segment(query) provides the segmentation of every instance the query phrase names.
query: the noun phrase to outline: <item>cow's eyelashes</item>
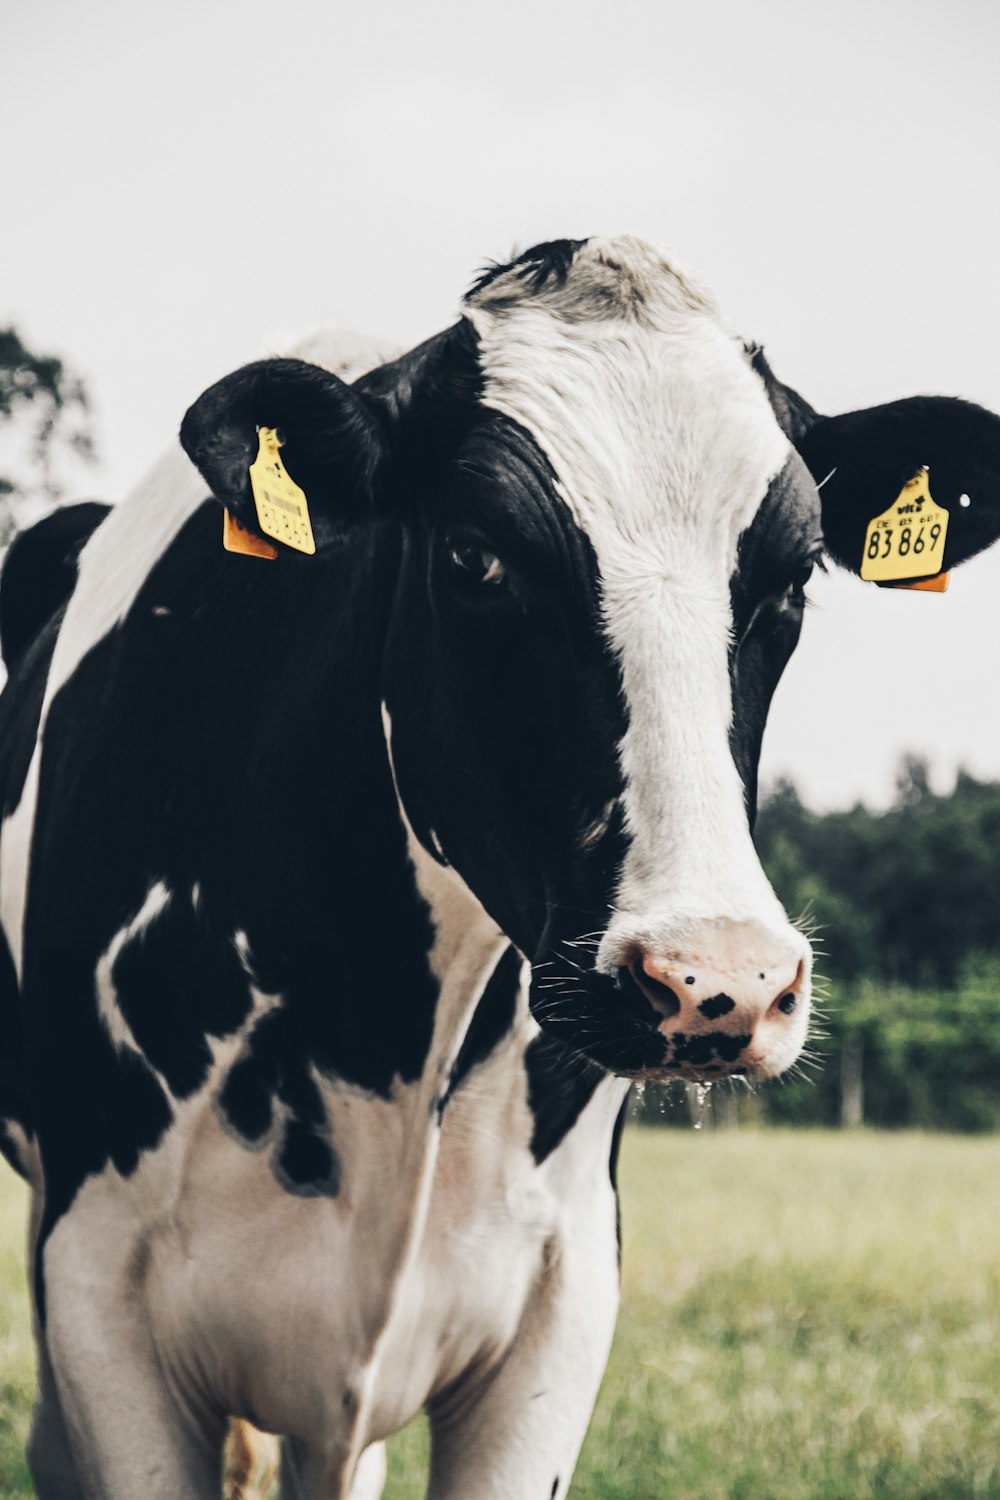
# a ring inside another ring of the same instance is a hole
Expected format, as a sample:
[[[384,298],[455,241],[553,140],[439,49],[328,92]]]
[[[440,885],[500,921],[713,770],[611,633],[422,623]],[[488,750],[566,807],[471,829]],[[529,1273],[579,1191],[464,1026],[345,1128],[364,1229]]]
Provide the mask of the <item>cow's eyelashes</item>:
[[[506,580],[506,568],[502,561],[487,543],[475,539],[461,538],[449,538],[447,542],[448,561],[452,573],[463,585],[491,589],[501,588]]]
[[[808,555],[793,573],[785,591],[785,596],[790,597],[798,601],[804,601],[805,597],[804,591],[816,567],[825,570],[822,554],[818,552]]]
[[[785,592],[795,598],[804,598],[804,591],[813,573],[813,564],[811,560],[795,571]]]
[[[799,620],[807,602],[805,589],[816,566],[826,571],[820,554],[808,554],[789,574],[783,571],[785,580],[783,587],[777,586],[777,577],[772,582],[773,593],[770,589],[753,611],[741,638],[745,640],[759,630],[784,629],[790,622]]]

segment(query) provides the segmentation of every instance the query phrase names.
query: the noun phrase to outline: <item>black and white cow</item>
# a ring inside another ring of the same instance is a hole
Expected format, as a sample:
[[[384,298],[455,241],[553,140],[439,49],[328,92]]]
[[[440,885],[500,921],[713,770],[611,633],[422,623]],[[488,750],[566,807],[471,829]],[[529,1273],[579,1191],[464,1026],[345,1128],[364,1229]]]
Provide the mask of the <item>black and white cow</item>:
[[[12,670],[0,717],[3,1062],[0,1099],[10,1156],[32,1181],[40,1385],[30,1458],[40,1500],[171,1500],[219,1495],[222,1436],[231,1415],[283,1436],[282,1495],[331,1499],[379,1492],[380,1441],[425,1406],[431,1418],[433,1500],[549,1500],[566,1494],[612,1337],[618,1291],[613,1150],[630,1080],[779,1075],[807,1035],[811,953],[770,890],[751,843],[758,752],[770,698],[800,631],[806,581],[822,550],[857,571],[866,527],[922,464],[950,517],[946,562],[958,564],[999,534],[1000,419],[962,402],[925,398],[838,418],[820,418],[728,330],[707,290],[654,248],[628,238],[547,244],[479,279],[456,326],[351,384],[300,360],[267,360],[226,377],[191,407],[176,446],[120,508],[67,523],[79,566],[25,542],[10,566]],[[283,428],[286,467],[308,497],[318,549],[262,561],[222,551],[220,503],[256,531],[247,477],[260,425]],[[54,567],[69,600],[32,603],[31,571],[51,593]]]

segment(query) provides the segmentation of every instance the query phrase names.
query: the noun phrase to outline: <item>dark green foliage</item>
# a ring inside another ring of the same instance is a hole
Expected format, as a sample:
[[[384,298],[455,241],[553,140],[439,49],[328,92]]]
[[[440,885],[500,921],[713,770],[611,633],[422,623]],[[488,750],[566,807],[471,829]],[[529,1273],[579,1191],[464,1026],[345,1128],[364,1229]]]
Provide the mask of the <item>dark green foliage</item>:
[[[1000,1129],[1000,962],[995,958],[972,958],[954,989],[912,989],[872,980],[832,987],[824,1028],[828,1034],[814,1044],[822,1066],[810,1076],[763,1088],[744,1112],[775,1122],[836,1125],[842,1121],[844,1042],[860,1043],[865,1123],[886,1126],[968,1131]]]
[[[893,807],[877,815],[858,805],[847,812],[819,815],[805,808],[791,784],[781,783],[763,805],[756,836],[764,865],[787,910],[815,930],[821,981],[819,1034],[811,1046],[821,1065],[808,1075],[759,1089],[753,1098],[737,1096],[736,1114],[777,1122],[834,1125],[851,1118],[848,1098],[853,1080],[857,1108],[867,1124],[967,1131],[1000,1129],[1000,784],[981,782],[962,772],[951,795],[936,795],[929,786],[926,763],[910,757],[901,765]]]
[[[937,796],[928,785],[926,764],[912,756],[901,765],[894,805],[883,813],[872,813],[860,805],[842,813],[810,813],[791,783],[780,783],[762,807],[756,835],[762,861],[788,911],[818,926],[823,972],[836,981],[866,976],[925,989],[954,989],[972,953],[1000,953],[1000,785],[961,773],[950,796]]]
[[[983,783],[962,772],[951,795],[939,796],[930,791],[925,763],[911,756],[901,765],[893,807],[877,815],[858,805],[847,812],[818,815],[805,808],[792,785],[781,782],[762,807],[755,836],[762,860],[787,911],[819,926],[823,971],[838,982],[867,976],[915,987],[954,988],[972,953],[1000,954],[1000,783]]]
[[[23,424],[28,445],[29,464],[37,477],[28,483],[0,474],[0,543],[5,542],[15,528],[11,506],[21,499],[36,495],[51,505],[61,499],[61,488],[53,477],[53,461],[59,448],[87,461],[94,459],[93,441],[89,428],[89,402],[83,383],[56,356],[35,354],[25,346],[15,328],[0,329],[0,425]]]

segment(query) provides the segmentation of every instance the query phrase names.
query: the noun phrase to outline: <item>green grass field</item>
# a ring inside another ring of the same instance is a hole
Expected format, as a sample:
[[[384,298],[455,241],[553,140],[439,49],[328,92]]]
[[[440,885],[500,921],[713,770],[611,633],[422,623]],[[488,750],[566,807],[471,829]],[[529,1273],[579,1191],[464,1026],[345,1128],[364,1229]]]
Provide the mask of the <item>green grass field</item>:
[[[624,1232],[624,1298],[615,1347],[572,1492],[574,1500],[927,1500],[1000,1496],[1000,1138],[750,1131],[702,1133],[632,1128],[626,1135],[621,1174]],[[21,1259],[25,1197],[12,1173],[0,1177],[0,1500],[32,1494],[20,1452],[28,1420],[31,1378],[28,1324]],[[418,1423],[393,1442],[387,1500],[421,1500],[427,1437]]]

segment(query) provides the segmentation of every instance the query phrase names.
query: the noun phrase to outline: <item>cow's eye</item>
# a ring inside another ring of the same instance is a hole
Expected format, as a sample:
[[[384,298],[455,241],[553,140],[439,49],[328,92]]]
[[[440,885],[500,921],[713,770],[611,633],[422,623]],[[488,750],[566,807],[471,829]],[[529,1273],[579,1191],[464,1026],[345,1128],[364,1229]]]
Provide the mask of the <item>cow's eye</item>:
[[[798,597],[802,596],[813,571],[813,565],[811,561],[799,567],[793,575],[789,584],[787,592],[793,596]]]
[[[499,586],[504,582],[506,575],[505,567],[497,555],[487,546],[471,540],[452,540],[449,545],[449,559],[453,573],[465,583],[475,585]]]
[[[804,601],[804,592],[816,566],[824,569],[821,554],[811,554],[805,558],[794,572],[786,589],[786,596],[799,601]]]

